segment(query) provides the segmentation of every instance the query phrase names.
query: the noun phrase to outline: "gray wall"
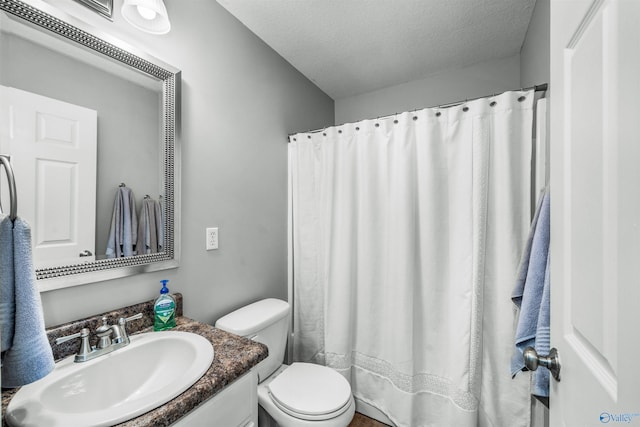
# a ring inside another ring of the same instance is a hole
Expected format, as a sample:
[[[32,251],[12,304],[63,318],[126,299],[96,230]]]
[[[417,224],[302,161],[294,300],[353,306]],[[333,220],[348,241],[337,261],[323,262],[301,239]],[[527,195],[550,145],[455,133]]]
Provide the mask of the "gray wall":
[[[161,147],[158,142],[160,137],[161,85],[157,83],[158,91],[145,87],[66,55],[58,53],[23,38],[3,33],[0,45],[0,84],[16,88],[91,109],[97,111],[98,119],[97,133],[98,145],[97,150],[96,219],[95,248],[89,248],[100,258],[104,258],[117,186],[123,181],[134,191],[139,209],[145,193],[156,199],[161,192],[160,179],[163,175],[158,162]]]
[[[521,58],[520,73],[521,85],[525,87],[543,83],[548,83],[550,79],[550,0],[537,0],[536,4],[521,51]]]
[[[475,97],[479,97],[515,89],[520,87],[520,59],[518,54],[507,58],[479,63],[471,66],[446,70],[415,81],[401,84],[356,96],[336,100],[336,109],[335,122],[339,124],[386,115],[444,104]]]
[[[351,97],[337,99],[335,107],[335,123],[339,124],[401,112],[413,110],[506,91],[531,86],[549,81],[549,0],[538,0],[520,54],[506,58],[484,62],[465,67],[445,70],[418,80],[402,83],[375,91]]]
[[[334,102],[212,0],[165,1],[172,23],[172,32],[163,36],[146,35],[131,28],[119,16],[120,0],[116,0],[113,24],[87,11],[71,0],[47,0],[53,4],[124,40],[182,70],[182,222],[182,258],[180,268],[42,293],[46,325],[51,325],[156,297],[160,288],[159,279],[168,278],[170,291],[184,293],[185,315],[200,321],[212,323],[221,315],[244,304],[266,297],[287,298],[287,247],[286,243],[287,199],[287,133],[324,126],[334,121]],[[218,226],[220,250],[205,252],[205,227]]]

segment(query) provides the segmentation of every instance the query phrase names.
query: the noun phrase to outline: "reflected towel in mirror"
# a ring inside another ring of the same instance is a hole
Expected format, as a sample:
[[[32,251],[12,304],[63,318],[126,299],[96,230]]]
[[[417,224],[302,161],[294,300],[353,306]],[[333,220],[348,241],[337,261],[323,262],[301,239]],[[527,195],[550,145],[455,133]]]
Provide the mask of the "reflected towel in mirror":
[[[136,205],[133,193],[131,189],[125,186],[122,186],[117,189],[114,205],[110,231],[106,251],[106,258],[112,258],[135,255],[134,246],[138,239],[137,233],[138,229],[138,219],[136,211]]]
[[[138,239],[136,247],[138,255],[145,254],[156,253],[163,250],[164,242],[164,225],[161,204],[156,200],[149,198],[145,198],[142,202],[142,207],[139,214],[138,233]]]

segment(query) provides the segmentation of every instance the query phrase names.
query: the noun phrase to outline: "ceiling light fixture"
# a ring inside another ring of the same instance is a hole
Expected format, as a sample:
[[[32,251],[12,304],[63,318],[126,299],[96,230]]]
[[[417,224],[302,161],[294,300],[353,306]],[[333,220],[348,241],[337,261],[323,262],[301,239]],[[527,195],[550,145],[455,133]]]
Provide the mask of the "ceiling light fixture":
[[[127,22],[138,29],[153,34],[167,34],[170,30],[171,26],[166,8],[162,0],[124,0],[121,13]]]

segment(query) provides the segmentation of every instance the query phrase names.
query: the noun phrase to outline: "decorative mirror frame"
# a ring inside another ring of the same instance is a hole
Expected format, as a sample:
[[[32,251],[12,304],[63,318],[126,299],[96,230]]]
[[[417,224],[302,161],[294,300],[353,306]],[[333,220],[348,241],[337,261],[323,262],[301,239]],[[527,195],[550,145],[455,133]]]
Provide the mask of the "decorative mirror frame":
[[[0,0],[0,9],[34,27],[38,27],[59,37],[67,39],[81,47],[112,59],[162,82],[163,92],[162,130],[160,143],[164,144],[164,171],[165,247],[163,252],[120,258],[105,259],[56,267],[36,269],[36,277],[40,292],[122,277],[147,272],[167,269],[177,267],[179,262],[179,219],[180,205],[179,194],[176,190],[179,186],[179,172],[180,160],[178,143],[181,87],[181,71],[147,54],[138,52],[130,46],[110,36],[101,33],[84,23],[38,0]]]

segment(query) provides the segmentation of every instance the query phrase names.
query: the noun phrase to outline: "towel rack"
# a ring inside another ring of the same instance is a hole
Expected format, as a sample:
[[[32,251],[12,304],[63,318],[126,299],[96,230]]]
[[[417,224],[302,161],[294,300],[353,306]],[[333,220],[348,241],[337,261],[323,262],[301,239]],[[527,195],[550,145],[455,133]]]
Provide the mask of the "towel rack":
[[[10,218],[13,222],[17,216],[17,195],[15,182],[14,175],[12,167],[10,163],[10,156],[0,155],[0,165],[4,166],[8,181],[10,197]]]

